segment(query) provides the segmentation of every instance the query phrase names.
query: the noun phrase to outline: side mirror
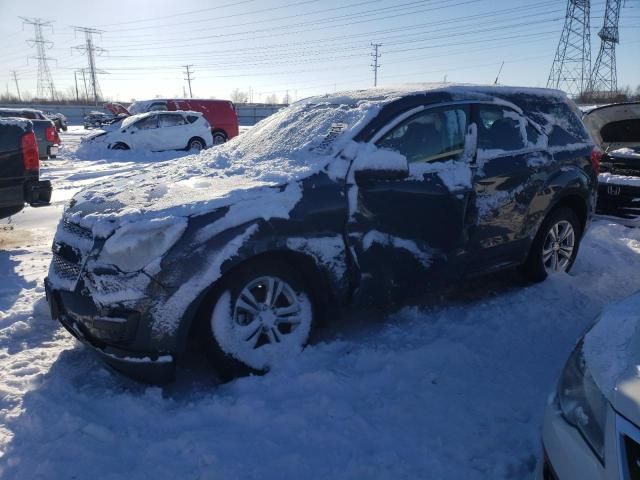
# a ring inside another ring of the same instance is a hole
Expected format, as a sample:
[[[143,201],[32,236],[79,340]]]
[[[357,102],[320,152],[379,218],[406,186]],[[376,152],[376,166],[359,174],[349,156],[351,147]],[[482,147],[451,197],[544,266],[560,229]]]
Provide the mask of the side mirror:
[[[374,145],[368,144],[358,152],[353,164],[354,173],[354,177],[357,183],[359,183],[376,180],[399,180],[409,177],[409,169],[406,157],[398,152],[390,150],[375,147]]]

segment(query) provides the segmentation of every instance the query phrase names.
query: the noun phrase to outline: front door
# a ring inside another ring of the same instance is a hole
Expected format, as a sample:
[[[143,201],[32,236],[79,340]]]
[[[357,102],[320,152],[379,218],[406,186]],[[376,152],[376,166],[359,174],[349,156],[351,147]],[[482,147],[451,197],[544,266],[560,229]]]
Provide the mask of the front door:
[[[350,215],[347,229],[348,239],[360,272],[360,291],[366,297],[387,297],[396,292],[423,288],[427,282],[435,281],[455,275],[458,269],[458,259],[463,257],[467,241],[466,229],[469,205],[472,200],[472,154],[465,146],[470,119],[470,107],[466,105],[452,105],[423,110],[400,122],[383,135],[374,136],[373,141],[377,149],[362,149],[365,158],[356,158],[353,165],[359,165],[363,170],[349,186]],[[374,162],[373,156],[383,155],[386,150],[407,157],[408,173],[404,178],[387,178],[375,175],[367,176],[367,161]]]

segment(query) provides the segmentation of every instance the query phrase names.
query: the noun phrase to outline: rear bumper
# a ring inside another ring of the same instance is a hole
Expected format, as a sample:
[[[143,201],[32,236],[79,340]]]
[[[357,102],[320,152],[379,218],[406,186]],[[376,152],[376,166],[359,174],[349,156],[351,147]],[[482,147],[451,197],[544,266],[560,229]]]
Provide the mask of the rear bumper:
[[[110,367],[138,381],[153,384],[164,384],[172,381],[175,377],[175,359],[173,355],[150,352],[129,351],[119,346],[115,346],[104,340],[110,338],[116,341],[125,341],[135,335],[139,318],[134,312],[123,312],[122,318],[114,317],[101,317],[97,309],[90,300],[75,293],[58,291],[54,290],[49,281],[45,278],[45,291],[52,318],[58,321],[73,336],[91,349]]]

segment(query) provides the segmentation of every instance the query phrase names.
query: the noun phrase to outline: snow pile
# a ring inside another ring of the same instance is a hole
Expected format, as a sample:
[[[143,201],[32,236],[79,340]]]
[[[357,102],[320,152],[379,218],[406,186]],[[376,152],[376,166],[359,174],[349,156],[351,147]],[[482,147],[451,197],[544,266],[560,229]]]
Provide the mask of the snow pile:
[[[32,123],[28,120],[23,118],[11,117],[0,117],[0,126],[17,126],[23,130],[27,130],[32,128]]]
[[[539,451],[540,428],[546,400],[575,341],[605,304],[636,291],[640,256],[640,232],[597,221],[588,232],[572,275],[559,275],[542,284],[523,287],[486,277],[457,292],[454,298],[408,308],[381,318],[368,312],[361,320],[348,316],[293,361],[263,376],[248,377],[220,386],[204,372],[185,370],[181,382],[163,390],[139,385],[105,369],[98,359],[49,319],[41,286],[52,232],[35,238],[32,247],[21,246],[0,252],[0,263],[9,275],[0,287],[0,469],[2,478],[99,478],[103,479],[188,478],[237,478],[292,479],[415,478],[518,479],[529,478]]]

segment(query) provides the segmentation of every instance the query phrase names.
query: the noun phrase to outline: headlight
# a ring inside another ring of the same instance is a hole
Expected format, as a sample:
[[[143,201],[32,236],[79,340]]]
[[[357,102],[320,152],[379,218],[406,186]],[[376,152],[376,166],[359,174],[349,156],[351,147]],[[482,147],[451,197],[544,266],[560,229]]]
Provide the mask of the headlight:
[[[595,383],[586,365],[583,355],[582,340],[576,347],[569,358],[560,379],[557,392],[559,404],[563,417],[581,433],[585,440],[597,455],[601,461],[604,461],[604,432],[608,403],[602,392]]]
[[[126,223],[115,231],[113,235],[106,241],[98,258],[98,262],[115,266],[123,272],[137,272],[155,260],[159,260],[178,240],[184,232],[187,226],[187,219],[176,217]]]

